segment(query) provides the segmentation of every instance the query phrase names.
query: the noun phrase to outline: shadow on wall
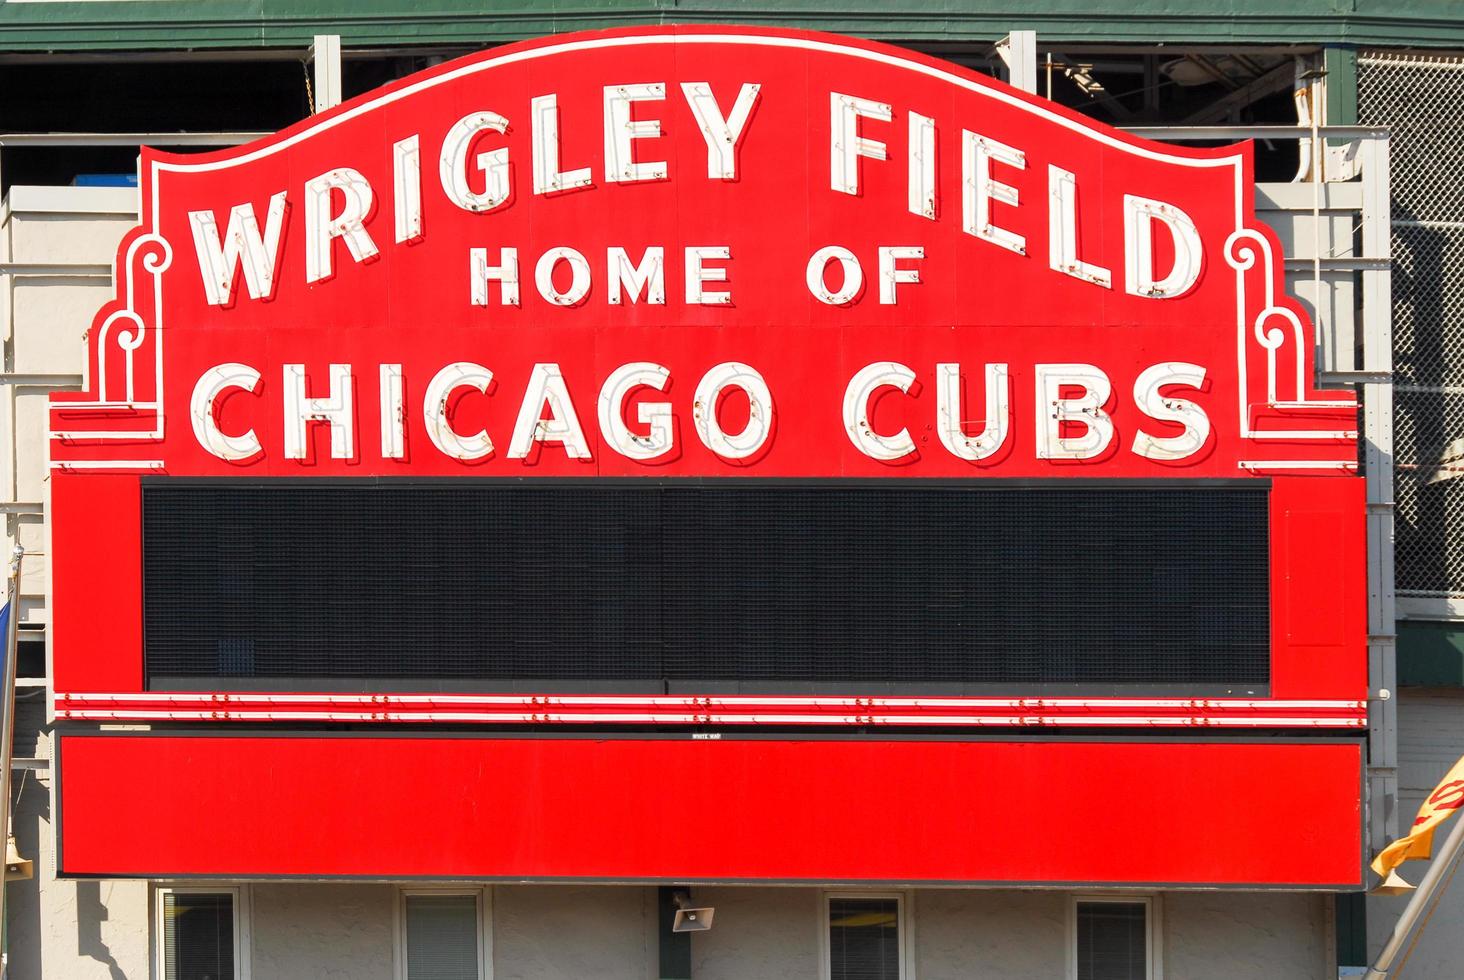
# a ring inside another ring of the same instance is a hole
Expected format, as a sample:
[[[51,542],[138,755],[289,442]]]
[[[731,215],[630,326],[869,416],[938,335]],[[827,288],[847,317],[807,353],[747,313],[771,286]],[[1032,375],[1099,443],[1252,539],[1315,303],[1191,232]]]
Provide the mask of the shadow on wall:
[[[1437,229],[1395,201],[1393,296],[1394,300],[1396,393],[1395,402],[1397,589],[1430,593],[1451,592],[1464,587],[1464,567],[1459,530],[1464,524],[1464,479],[1460,479],[1461,450],[1464,446],[1464,404],[1457,387],[1464,370],[1464,339],[1459,334],[1459,314],[1464,308],[1464,293],[1459,290],[1457,272],[1464,257],[1464,239],[1456,229]]]
[[[101,897],[101,883],[97,881],[77,881],[76,885],[77,949],[79,955],[97,960],[107,967],[111,980],[127,980],[126,974],[117,962],[101,935],[101,923],[108,919],[108,910]]]
[[[10,976],[17,979],[42,977],[42,928],[40,906],[40,882],[49,872],[44,866],[42,847],[43,827],[50,827],[50,794],[47,786],[31,770],[18,770],[13,775],[14,800],[12,810],[17,849],[20,854],[34,860],[35,878],[6,885],[6,909],[9,929],[8,946],[8,967]],[[25,753],[20,743],[26,730],[25,718],[16,718],[17,756]]]

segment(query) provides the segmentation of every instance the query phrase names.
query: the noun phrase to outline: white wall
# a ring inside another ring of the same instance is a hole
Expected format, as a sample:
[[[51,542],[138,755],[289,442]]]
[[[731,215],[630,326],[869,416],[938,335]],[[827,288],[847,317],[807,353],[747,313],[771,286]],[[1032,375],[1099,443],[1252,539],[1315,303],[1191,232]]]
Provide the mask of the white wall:
[[[1399,720],[1399,825],[1406,831],[1420,805],[1464,752],[1464,690],[1452,689],[1426,690],[1405,688],[1400,691]],[[1455,882],[1442,898],[1427,927],[1418,937],[1416,946],[1403,970],[1404,977],[1451,978],[1464,975],[1464,931],[1464,882]],[[1366,912],[1370,958],[1377,955],[1409,898],[1405,896],[1368,896]],[[1431,862],[1411,860],[1399,869],[1404,878],[1415,885],[1421,881]],[[1435,835],[1436,851],[1450,828],[1448,824]]]
[[[493,891],[495,980],[543,980],[549,978],[593,978],[597,980],[651,980],[658,975],[657,893],[655,888],[565,885],[561,886],[498,886]]]

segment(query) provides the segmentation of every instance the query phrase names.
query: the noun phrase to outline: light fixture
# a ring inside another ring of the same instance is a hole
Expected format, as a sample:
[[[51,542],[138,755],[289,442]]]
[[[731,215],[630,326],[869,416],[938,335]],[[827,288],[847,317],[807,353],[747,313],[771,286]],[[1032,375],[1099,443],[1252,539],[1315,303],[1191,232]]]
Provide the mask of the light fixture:
[[[1063,72],[1082,92],[1090,97],[1095,97],[1106,92],[1104,85],[1094,77],[1092,73],[1094,66],[1090,64],[1078,64],[1065,64],[1061,66]]]

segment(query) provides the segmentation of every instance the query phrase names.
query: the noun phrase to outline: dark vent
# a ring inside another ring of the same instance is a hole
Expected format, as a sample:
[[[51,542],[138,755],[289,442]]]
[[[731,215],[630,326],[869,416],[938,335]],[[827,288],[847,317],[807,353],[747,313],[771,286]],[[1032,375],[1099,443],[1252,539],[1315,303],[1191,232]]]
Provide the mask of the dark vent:
[[[211,482],[150,480],[144,490],[145,647],[151,689],[548,690],[1018,693],[1057,690],[1262,691],[1269,677],[1268,487],[1263,483],[776,481],[726,480]]]

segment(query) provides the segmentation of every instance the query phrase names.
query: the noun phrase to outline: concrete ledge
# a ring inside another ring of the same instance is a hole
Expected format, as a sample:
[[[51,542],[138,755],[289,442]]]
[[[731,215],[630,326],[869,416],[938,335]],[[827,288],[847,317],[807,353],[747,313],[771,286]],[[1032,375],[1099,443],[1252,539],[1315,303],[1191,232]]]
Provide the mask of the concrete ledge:
[[[13,214],[37,214],[52,213],[138,216],[139,211],[139,191],[136,187],[13,186],[6,196],[3,206],[6,218]]]

